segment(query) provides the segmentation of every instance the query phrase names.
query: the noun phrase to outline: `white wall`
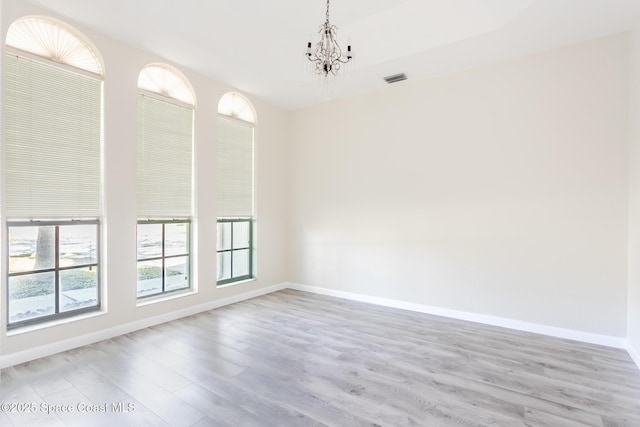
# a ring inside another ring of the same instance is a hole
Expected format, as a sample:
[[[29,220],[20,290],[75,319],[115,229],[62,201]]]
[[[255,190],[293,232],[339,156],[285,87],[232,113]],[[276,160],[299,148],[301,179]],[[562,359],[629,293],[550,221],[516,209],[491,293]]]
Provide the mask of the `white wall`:
[[[640,23],[631,34],[631,73],[631,97],[629,119],[630,140],[629,151],[629,249],[628,259],[629,273],[628,306],[628,338],[630,345],[630,351],[640,368]]]
[[[626,337],[627,163],[628,35],[617,35],[431,80],[401,83],[378,92],[297,111],[292,116],[291,173],[291,280],[302,284],[557,327],[615,337]]]
[[[53,13],[35,8],[17,0],[2,0],[2,35],[14,19],[30,14],[48,15],[62,19],[82,32],[93,42],[103,56],[105,64],[105,153],[104,166],[105,170],[104,253],[104,300],[106,313],[35,331],[7,335],[3,326],[0,335],[0,358],[23,352],[47,345],[106,330],[115,330],[169,313],[188,311],[205,304],[247,293],[255,292],[286,281],[286,242],[282,237],[286,232],[286,216],[282,211],[288,205],[287,188],[288,113],[253,97],[248,97],[257,111],[256,145],[257,155],[256,176],[258,182],[257,199],[258,281],[216,289],[215,278],[215,220],[216,216],[214,184],[215,145],[217,104],[221,96],[232,88],[204,77],[174,63],[188,78],[196,91],[197,101],[195,124],[195,171],[196,177],[195,200],[195,285],[198,292],[191,295],[141,307],[136,306],[136,263],[135,158],[137,77],[140,70],[151,61],[171,63],[170,59],[160,58],[92,32]],[[2,272],[3,290],[7,279]],[[6,307],[3,292],[2,307]]]

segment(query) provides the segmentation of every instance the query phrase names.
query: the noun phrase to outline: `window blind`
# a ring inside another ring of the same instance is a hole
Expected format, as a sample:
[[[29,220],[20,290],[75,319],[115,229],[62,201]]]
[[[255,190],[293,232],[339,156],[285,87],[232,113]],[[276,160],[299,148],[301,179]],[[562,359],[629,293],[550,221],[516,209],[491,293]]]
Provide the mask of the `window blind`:
[[[193,108],[180,105],[139,93],[137,108],[137,120],[138,124],[137,137],[137,214],[139,218],[178,218],[191,216],[192,208],[192,160],[193,126]]]
[[[254,186],[253,167],[253,124],[219,116],[218,121],[218,130],[216,176],[216,192],[218,217],[244,217],[253,215],[253,190]]]
[[[4,161],[6,214],[9,219],[94,218],[100,216],[101,202],[101,113],[102,80],[91,77],[39,61],[21,57],[6,52],[4,64],[5,75],[4,88]]]

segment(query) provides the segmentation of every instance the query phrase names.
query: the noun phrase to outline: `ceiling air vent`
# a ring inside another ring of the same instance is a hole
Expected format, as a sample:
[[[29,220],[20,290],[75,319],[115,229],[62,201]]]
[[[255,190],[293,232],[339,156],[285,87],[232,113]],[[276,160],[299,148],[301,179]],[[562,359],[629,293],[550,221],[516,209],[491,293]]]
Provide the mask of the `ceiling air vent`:
[[[401,74],[397,74],[384,77],[384,80],[389,84],[394,83],[408,79],[405,73],[399,73]]]

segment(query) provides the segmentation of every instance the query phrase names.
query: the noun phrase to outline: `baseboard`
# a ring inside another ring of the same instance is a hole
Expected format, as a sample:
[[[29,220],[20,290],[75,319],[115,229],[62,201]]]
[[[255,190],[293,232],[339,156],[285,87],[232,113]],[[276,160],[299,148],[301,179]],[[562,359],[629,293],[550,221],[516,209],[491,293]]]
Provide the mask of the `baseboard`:
[[[40,358],[118,336],[174,320],[260,296],[287,288],[289,284],[279,284],[248,292],[175,311],[102,330],[65,340],[27,350],[0,356],[0,369]]]
[[[292,283],[282,283],[195,306],[98,331],[80,336],[27,350],[6,355],[0,356],[0,369],[26,362],[128,333],[206,311],[274,292],[288,288],[292,289],[395,308],[407,310],[506,328],[612,347],[626,349],[640,370],[640,352],[630,343],[626,339],[559,328],[505,318],[461,311],[354,293]]]
[[[640,352],[631,342],[627,342],[627,346],[626,347],[627,351],[639,369],[640,369]]]
[[[625,338],[590,333],[560,328],[501,317],[468,312],[407,302],[403,301],[372,296],[318,287],[290,283],[286,286],[291,289],[331,296],[389,307],[402,309],[450,318],[506,328],[588,343],[623,349],[628,349],[629,345]]]

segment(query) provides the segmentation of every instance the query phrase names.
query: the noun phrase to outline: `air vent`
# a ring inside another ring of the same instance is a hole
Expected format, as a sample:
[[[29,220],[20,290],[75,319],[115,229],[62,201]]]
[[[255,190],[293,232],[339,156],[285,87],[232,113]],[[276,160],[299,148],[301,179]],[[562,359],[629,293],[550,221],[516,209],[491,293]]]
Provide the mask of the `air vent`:
[[[408,79],[405,73],[399,73],[401,74],[397,74],[384,77],[384,80],[389,84],[394,83]]]

